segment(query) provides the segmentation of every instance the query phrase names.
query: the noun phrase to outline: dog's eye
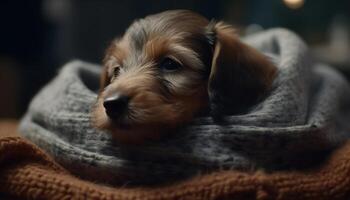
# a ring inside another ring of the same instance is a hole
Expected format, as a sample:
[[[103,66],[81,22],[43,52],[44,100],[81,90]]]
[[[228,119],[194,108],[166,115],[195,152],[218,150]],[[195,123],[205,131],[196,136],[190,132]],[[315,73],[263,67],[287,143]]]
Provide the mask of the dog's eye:
[[[182,67],[180,63],[172,59],[167,57],[168,58],[163,59],[160,64],[160,69],[163,71],[168,72],[172,72],[178,70]]]
[[[120,67],[115,67],[113,70],[113,76],[116,77],[119,75],[120,71]]]

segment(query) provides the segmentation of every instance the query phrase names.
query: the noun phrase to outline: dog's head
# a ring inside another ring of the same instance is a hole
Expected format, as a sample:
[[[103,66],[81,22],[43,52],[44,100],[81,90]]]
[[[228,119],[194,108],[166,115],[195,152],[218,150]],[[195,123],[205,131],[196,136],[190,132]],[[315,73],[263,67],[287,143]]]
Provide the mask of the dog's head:
[[[93,113],[93,121],[97,127],[110,130],[114,135],[124,138],[142,138],[168,130],[190,121],[199,110],[210,107],[212,113],[215,117],[239,111],[253,104],[269,89],[275,75],[276,69],[265,57],[252,48],[239,41],[232,27],[221,22],[217,23],[210,22],[205,18],[191,11],[175,10],[152,15],[134,22],[127,30],[124,36],[112,42],[106,53],[101,81],[101,88],[97,103]]]

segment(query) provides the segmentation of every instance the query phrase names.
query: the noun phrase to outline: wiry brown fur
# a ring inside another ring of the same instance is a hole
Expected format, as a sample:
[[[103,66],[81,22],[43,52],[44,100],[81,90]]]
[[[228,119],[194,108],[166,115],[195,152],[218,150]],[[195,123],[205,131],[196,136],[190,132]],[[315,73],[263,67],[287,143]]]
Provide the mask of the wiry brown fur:
[[[274,78],[276,69],[265,57],[255,50],[239,41],[233,28],[221,22],[217,23],[210,22],[203,17],[190,11],[180,10],[175,10],[152,15],[134,22],[128,29],[122,38],[115,40],[107,50],[104,62],[104,68],[101,77],[101,90],[93,114],[93,122],[96,127],[109,130],[121,141],[141,141],[147,138],[157,138],[162,132],[168,132],[178,126],[188,122],[201,110],[207,108],[210,103],[211,112],[216,116],[223,114],[229,114],[223,111],[228,110],[233,113],[240,106],[248,106],[258,100],[269,88]],[[103,102],[106,97],[116,92],[121,93],[130,97],[127,114],[118,120],[109,119],[103,106]],[[166,56],[181,64],[182,68],[176,72],[166,73],[159,71],[158,65]],[[114,68],[119,68],[119,74],[113,75]]]

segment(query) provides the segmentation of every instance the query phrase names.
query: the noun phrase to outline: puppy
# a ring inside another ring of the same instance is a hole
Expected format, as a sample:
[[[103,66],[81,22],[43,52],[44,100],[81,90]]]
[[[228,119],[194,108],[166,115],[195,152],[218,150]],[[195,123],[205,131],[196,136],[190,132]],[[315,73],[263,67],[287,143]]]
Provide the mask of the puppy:
[[[216,120],[225,115],[243,112],[260,100],[269,89],[276,74],[276,67],[263,55],[240,41],[232,27],[222,22],[211,22],[202,16],[193,12],[184,10],[172,10],[149,16],[134,22],[127,30],[123,36],[112,42],[106,52],[101,80],[101,86],[96,105],[93,111],[93,123],[97,128],[109,130],[120,142],[139,142],[149,138],[158,138],[161,134],[169,132],[182,125],[189,122],[200,111],[209,108],[212,115]]]

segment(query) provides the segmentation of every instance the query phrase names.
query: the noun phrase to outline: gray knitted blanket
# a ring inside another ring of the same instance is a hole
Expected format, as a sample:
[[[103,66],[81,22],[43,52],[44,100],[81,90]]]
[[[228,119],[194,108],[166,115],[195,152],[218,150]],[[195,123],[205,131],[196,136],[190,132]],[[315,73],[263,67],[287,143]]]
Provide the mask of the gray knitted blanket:
[[[33,99],[26,114],[21,121],[20,130],[21,134],[42,148],[55,158],[57,162],[81,177],[106,182],[131,183],[156,183],[214,170],[229,169],[250,170],[260,168],[271,170],[302,167],[323,157],[328,152],[342,143],[348,136],[350,129],[350,88],[344,77],[330,67],[317,63],[311,59],[306,46],[295,34],[283,29],[273,29],[244,38],[245,42],[272,57],[279,69],[271,94],[248,113],[243,115],[227,116],[224,124],[216,124],[210,116],[197,117],[192,123],[165,139],[136,146],[119,146],[110,135],[93,128],[90,122],[90,113],[93,105],[96,101],[100,66],[80,61],[74,61],[65,65],[56,78],[41,90]]]

